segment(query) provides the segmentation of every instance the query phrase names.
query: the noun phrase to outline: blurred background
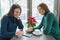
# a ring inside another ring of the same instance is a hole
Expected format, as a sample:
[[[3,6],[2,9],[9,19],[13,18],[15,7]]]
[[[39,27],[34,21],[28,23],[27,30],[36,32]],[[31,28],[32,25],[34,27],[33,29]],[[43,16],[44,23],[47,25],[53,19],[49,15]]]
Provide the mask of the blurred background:
[[[22,10],[22,12],[20,18],[21,19],[25,29],[27,26],[26,27],[26,22],[28,17],[35,17],[37,21],[37,25],[35,26],[39,25],[40,21],[41,22],[43,15],[40,15],[38,11],[37,10],[37,6],[41,3],[43,2],[47,4],[51,12],[53,12],[56,17],[57,17],[57,18],[59,22],[59,18],[60,8],[60,0],[0,0],[0,21],[2,17],[6,14],[7,14],[12,4],[19,4],[21,6]],[[0,22],[1,24],[1,20]]]

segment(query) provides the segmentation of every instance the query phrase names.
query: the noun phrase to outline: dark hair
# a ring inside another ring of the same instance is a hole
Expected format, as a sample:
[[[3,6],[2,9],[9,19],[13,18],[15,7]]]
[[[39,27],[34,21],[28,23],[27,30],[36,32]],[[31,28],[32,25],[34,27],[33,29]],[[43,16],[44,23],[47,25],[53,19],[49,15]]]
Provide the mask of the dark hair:
[[[50,11],[48,7],[45,3],[42,3],[37,6],[40,7],[44,10],[46,11],[44,12],[49,12]]]
[[[9,16],[13,16],[14,12],[15,9],[18,8],[20,9],[20,14],[21,12],[22,11],[20,6],[17,4],[13,4],[10,9],[7,15]]]

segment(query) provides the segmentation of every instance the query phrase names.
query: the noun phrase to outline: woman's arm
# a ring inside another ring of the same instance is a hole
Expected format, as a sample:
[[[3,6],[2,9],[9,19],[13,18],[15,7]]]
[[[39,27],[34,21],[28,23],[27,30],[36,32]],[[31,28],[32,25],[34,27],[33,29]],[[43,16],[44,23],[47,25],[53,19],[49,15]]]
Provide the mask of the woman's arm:
[[[15,36],[15,32],[8,32],[7,27],[8,29],[8,23],[9,19],[8,16],[4,16],[1,21],[1,33],[3,37],[7,37],[6,38]]]
[[[22,30],[23,30],[23,26],[24,27],[21,20],[19,18],[17,25],[18,23],[18,28]]]
[[[44,17],[43,17],[41,22],[37,27],[33,28],[33,30],[37,29],[41,29],[43,25]]]
[[[53,16],[55,15],[49,14],[46,18],[46,22],[47,22],[44,29],[44,33],[46,34],[50,34],[52,27],[53,22],[54,18]]]

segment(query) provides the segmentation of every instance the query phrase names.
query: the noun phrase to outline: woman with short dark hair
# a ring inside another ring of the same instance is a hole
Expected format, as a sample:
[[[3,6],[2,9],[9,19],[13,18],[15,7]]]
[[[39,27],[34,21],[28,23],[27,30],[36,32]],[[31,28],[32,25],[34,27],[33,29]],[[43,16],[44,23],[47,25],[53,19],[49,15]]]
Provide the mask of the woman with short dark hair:
[[[60,31],[59,24],[57,20],[57,19],[53,13],[51,13],[48,7],[45,3],[40,3],[42,4],[39,4],[37,8],[40,14],[43,15],[44,15],[42,19],[41,24],[39,24],[39,26],[35,28],[32,29],[32,28],[26,30],[26,32],[31,32],[36,29],[41,29],[43,26],[43,33],[47,35],[52,35],[56,40],[60,40]]]
[[[9,11],[7,15],[3,16],[3,18],[1,20],[1,33],[0,40],[9,40],[14,36],[18,36],[16,37],[21,36],[23,35],[23,25],[20,19],[19,18],[20,14],[21,16],[21,11],[22,11],[20,6],[17,4],[13,4]],[[17,27],[17,25],[20,30],[16,32]]]

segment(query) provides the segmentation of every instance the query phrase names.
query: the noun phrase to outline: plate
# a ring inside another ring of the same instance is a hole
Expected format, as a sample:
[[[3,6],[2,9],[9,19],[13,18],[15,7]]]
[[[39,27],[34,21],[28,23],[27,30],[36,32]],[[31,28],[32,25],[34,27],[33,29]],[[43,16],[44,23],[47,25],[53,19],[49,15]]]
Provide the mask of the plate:
[[[42,34],[40,30],[36,30],[32,33],[37,36],[42,35]]]

